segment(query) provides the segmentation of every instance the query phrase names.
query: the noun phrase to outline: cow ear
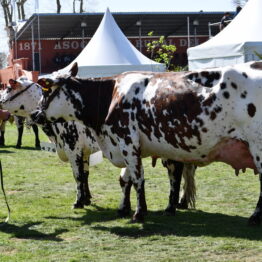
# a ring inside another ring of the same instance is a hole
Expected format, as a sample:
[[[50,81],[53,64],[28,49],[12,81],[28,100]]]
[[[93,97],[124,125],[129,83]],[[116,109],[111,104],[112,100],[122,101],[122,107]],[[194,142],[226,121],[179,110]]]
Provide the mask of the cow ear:
[[[45,78],[42,78],[37,81],[37,83],[41,86],[43,91],[48,91],[50,89],[54,82],[53,81],[53,80]]]
[[[77,75],[78,71],[78,66],[77,62],[75,62],[70,70],[71,76],[74,77]]]
[[[16,89],[18,82],[17,81],[13,79],[9,79],[9,83],[12,89]]]

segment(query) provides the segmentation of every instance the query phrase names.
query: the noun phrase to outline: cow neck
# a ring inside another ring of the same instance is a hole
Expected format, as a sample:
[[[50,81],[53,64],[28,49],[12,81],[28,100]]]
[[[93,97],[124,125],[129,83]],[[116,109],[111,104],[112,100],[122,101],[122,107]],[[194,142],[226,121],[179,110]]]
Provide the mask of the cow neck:
[[[14,95],[7,99],[2,102],[3,104],[7,102],[11,102],[12,101],[19,96],[29,89],[29,88],[35,84],[36,83],[32,83],[29,85],[24,89],[19,92],[18,92]]]
[[[81,117],[79,114],[79,118],[81,118],[85,125],[89,126],[93,129],[99,134],[101,130],[101,127],[105,121],[106,117],[107,116],[112,99],[113,90],[115,85],[115,80],[108,78],[104,78],[106,79],[100,78],[102,79],[87,79],[82,82],[84,86],[83,88],[79,88],[80,94],[82,98],[84,107],[83,107]]]

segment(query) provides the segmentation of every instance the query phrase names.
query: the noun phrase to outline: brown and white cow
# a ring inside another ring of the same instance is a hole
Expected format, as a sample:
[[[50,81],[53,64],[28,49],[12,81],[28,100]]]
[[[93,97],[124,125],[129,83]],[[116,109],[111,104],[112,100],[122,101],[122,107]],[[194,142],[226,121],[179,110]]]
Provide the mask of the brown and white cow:
[[[144,188],[144,177],[141,157],[157,156],[200,165],[206,165],[215,161],[220,161],[230,165],[237,171],[247,168],[253,169],[256,173],[260,173],[260,182],[261,188],[262,160],[262,62],[253,62],[234,66],[194,72],[180,73],[127,72],[111,78],[91,79],[81,79],[74,77],[77,72],[77,64],[71,68],[72,77],[58,77],[55,81],[50,79],[40,79],[39,83],[43,86],[43,96],[40,109],[32,114],[33,119],[38,120],[45,118],[51,121],[64,120],[75,120],[79,121],[93,130],[97,141],[105,156],[115,165],[119,167],[127,167],[136,190],[138,203],[133,219],[137,221],[142,220],[147,209]],[[255,211],[249,220],[249,224],[260,224],[262,214],[262,192]],[[128,184],[128,179],[121,182]]]
[[[59,157],[63,161],[69,161],[71,165],[75,179],[77,183],[77,197],[73,207],[77,208],[81,208],[85,205],[89,205],[91,196],[88,185],[88,181],[89,167],[88,163],[90,154],[98,151],[99,147],[92,134],[88,128],[80,123],[73,121],[68,121],[61,123],[54,123],[46,122],[42,127],[43,130],[51,140],[55,143]],[[31,111],[36,108],[42,94],[41,87],[37,84],[29,80],[25,77],[21,77],[16,80],[10,80],[10,88],[2,92],[0,101],[3,107],[11,112],[21,116],[28,116]],[[166,211],[170,213],[174,213],[178,201],[181,175],[183,170],[183,176],[185,180],[184,194],[179,205],[186,208],[188,204],[194,206],[195,195],[194,174],[194,168],[190,165],[185,165],[184,171],[183,164],[174,161],[164,160],[162,164],[167,168],[170,182],[170,190],[169,203]],[[125,216],[131,211],[130,200],[130,191],[131,183],[127,186],[121,182],[124,179],[129,179],[129,173],[124,169],[121,174],[120,183],[122,187],[123,195],[119,210],[119,216]]]

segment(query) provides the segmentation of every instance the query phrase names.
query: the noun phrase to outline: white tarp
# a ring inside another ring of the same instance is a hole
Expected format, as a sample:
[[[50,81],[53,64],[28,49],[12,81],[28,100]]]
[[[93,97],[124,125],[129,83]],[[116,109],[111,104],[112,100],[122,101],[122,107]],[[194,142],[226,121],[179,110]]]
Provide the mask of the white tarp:
[[[108,8],[96,32],[90,41],[74,61],[69,66],[59,71],[62,71],[70,69],[74,62],[77,62],[79,69],[78,76],[83,77],[91,77],[110,76],[127,71],[132,71],[136,70],[143,71],[165,71],[165,66],[150,59],[145,56],[135,48],[122,32],[115,21]]]
[[[215,36],[206,42],[198,46],[187,49],[189,65],[189,70],[222,66],[245,62],[253,60],[259,60],[254,51],[262,54],[262,32],[261,28],[262,20],[262,0],[249,0],[240,12],[231,22],[228,26]]]

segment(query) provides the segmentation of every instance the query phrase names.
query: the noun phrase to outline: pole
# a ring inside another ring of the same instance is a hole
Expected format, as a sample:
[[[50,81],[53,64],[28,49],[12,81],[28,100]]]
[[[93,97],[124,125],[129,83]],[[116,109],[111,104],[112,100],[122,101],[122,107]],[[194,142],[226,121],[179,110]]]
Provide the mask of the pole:
[[[211,23],[209,21],[208,25],[209,39],[211,38]]]
[[[41,46],[40,31],[40,20],[39,13],[37,14],[38,18],[38,48],[39,64],[39,72],[41,75],[41,52],[42,48]]]
[[[141,33],[141,24],[139,27],[139,47],[141,53],[142,51],[142,46]]]
[[[190,46],[190,19],[188,15],[187,20],[187,24],[188,38],[188,49]]]
[[[35,51],[34,40],[34,26],[32,22],[31,29],[31,36],[32,40],[31,38],[32,42],[31,40],[32,54],[32,70],[35,71],[35,59],[34,55]]]

